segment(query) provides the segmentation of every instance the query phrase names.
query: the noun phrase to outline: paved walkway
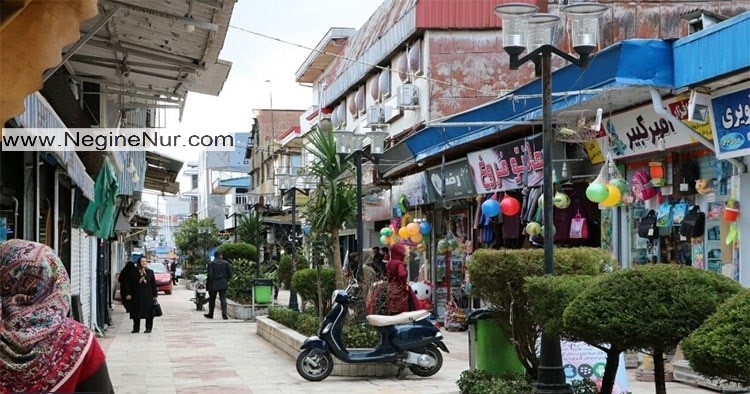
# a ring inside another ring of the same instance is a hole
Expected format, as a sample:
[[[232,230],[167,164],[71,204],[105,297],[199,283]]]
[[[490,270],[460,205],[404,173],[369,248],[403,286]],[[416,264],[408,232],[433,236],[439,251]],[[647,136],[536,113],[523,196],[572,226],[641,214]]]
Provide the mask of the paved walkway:
[[[117,394],[140,393],[315,393],[423,393],[428,394],[459,393],[455,382],[463,370],[468,369],[468,341],[466,332],[444,332],[446,344],[452,353],[444,355],[444,366],[438,374],[430,378],[419,378],[410,374],[406,379],[330,377],[321,382],[308,382],[297,375],[293,360],[256,335],[255,323],[233,320],[208,320],[189,300],[193,294],[183,286],[176,286],[172,294],[158,296],[165,315],[155,319],[153,333],[131,334],[131,321],[126,318],[122,304],[116,304],[113,314],[113,326],[108,329],[104,338],[99,339],[106,352],[108,367]],[[668,383],[669,394],[708,393],[712,392],[674,383]],[[632,394],[653,393],[653,383],[637,382],[630,379]],[[281,292],[279,301],[285,305],[289,293]]]

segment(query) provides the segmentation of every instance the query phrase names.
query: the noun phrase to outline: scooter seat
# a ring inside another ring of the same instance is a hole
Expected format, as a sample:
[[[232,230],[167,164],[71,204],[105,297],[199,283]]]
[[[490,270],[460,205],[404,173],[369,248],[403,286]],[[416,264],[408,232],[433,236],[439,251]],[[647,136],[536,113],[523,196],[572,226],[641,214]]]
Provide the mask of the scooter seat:
[[[416,310],[418,311],[403,312],[397,315],[390,316],[388,315],[369,315],[366,317],[367,321],[371,326],[380,327],[408,323],[426,318],[430,315],[430,312],[426,310]]]

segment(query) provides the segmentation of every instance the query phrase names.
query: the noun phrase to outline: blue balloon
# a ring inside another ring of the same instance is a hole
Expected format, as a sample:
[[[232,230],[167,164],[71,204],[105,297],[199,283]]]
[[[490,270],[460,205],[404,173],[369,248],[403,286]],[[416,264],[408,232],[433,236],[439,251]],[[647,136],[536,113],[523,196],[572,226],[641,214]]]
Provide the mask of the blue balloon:
[[[481,206],[483,214],[489,217],[493,217],[497,216],[500,212],[501,208],[499,202],[493,199],[489,199],[484,201]]]
[[[419,226],[421,234],[426,235],[430,233],[431,231],[431,224],[427,222],[421,222]]]
[[[311,225],[307,224],[306,224],[302,226],[302,230],[305,235],[309,235],[312,229]]]

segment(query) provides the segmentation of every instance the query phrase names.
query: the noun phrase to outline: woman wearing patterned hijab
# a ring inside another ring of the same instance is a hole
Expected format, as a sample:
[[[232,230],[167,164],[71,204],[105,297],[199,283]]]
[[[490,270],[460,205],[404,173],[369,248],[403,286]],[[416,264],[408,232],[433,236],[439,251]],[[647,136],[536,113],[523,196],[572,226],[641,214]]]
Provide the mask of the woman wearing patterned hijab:
[[[50,247],[37,243],[21,240],[10,240],[0,244],[0,392],[83,392],[114,393],[103,352],[90,329],[68,317],[70,306],[70,294],[69,279],[62,263]]]

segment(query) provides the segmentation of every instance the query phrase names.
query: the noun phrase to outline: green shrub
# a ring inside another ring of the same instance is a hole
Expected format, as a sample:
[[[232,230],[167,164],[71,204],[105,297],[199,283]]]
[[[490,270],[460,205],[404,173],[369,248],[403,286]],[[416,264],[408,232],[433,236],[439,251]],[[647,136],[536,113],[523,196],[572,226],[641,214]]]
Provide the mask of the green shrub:
[[[296,327],[293,327],[296,331],[306,336],[311,336],[316,335],[318,331],[320,326],[320,322],[316,316],[302,313],[298,315],[296,322]]]
[[[270,307],[268,311],[268,317],[273,320],[289,328],[296,329],[296,323],[299,312],[294,311],[290,309],[283,307]]]
[[[226,243],[219,246],[217,251],[223,253],[223,258],[232,262],[237,259],[244,259],[252,261],[259,261],[259,255],[256,246],[246,243],[238,242],[236,243]]]
[[[649,264],[613,273],[599,278],[574,299],[564,311],[563,318],[564,332],[573,339],[582,340],[607,352],[607,361],[602,386],[602,393],[607,394],[611,393],[621,351],[647,349],[653,354],[655,370],[655,392],[666,392],[664,377],[664,354],[675,348],[677,344],[700,326],[722,303],[742,289],[741,285],[720,274],[684,266],[667,264]]]
[[[245,259],[235,259],[231,261],[232,276],[228,282],[227,297],[240,304],[248,304],[252,303],[252,298],[253,280],[255,279],[256,269],[256,263]]]
[[[482,370],[474,369],[476,370],[466,370],[461,373],[458,381],[456,382],[462,394],[531,394],[532,390],[532,385],[522,374],[506,373],[496,375],[491,372]]]
[[[596,278],[595,276],[573,275],[566,276],[546,276],[526,278],[524,290],[527,294],[534,294],[529,299],[529,309],[532,318],[542,326],[545,332],[557,335],[564,335],[562,318],[566,307],[588,286],[592,284]]]
[[[715,314],[708,319],[682,342],[682,348],[693,370],[705,376],[727,380],[745,386],[750,386],[750,290],[744,290],[720,306]]]
[[[350,319],[344,327],[342,334],[344,342],[348,348],[371,348],[376,346],[380,338],[379,334],[376,329],[366,324],[357,324],[354,320],[356,319]]]
[[[319,306],[318,301],[318,290],[317,286],[318,278],[318,269],[307,268],[296,272],[293,277],[292,282],[293,287],[303,300],[312,302],[317,315]],[[330,297],[335,288],[335,274],[333,269],[329,268],[320,269],[320,277],[322,301],[322,315],[324,315],[331,309],[331,301]]]
[[[523,289],[527,277],[543,276],[544,251],[540,249],[508,250],[478,249],[473,255],[468,267],[472,285],[472,295],[481,298],[489,303],[496,316],[500,316],[497,321],[507,339],[513,338],[516,351],[526,370],[527,377],[534,379],[537,375],[538,361],[536,351],[536,344],[541,332],[540,324],[529,314],[529,294]],[[611,253],[600,248],[583,247],[579,248],[555,248],[555,274],[560,275],[597,275],[609,270],[617,265]]]
[[[278,266],[276,273],[277,279],[281,285],[285,288],[289,288],[292,283],[292,278],[294,274],[294,270],[292,266],[292,260],[291,256],[287,255],[283,255],[280,260]]]

